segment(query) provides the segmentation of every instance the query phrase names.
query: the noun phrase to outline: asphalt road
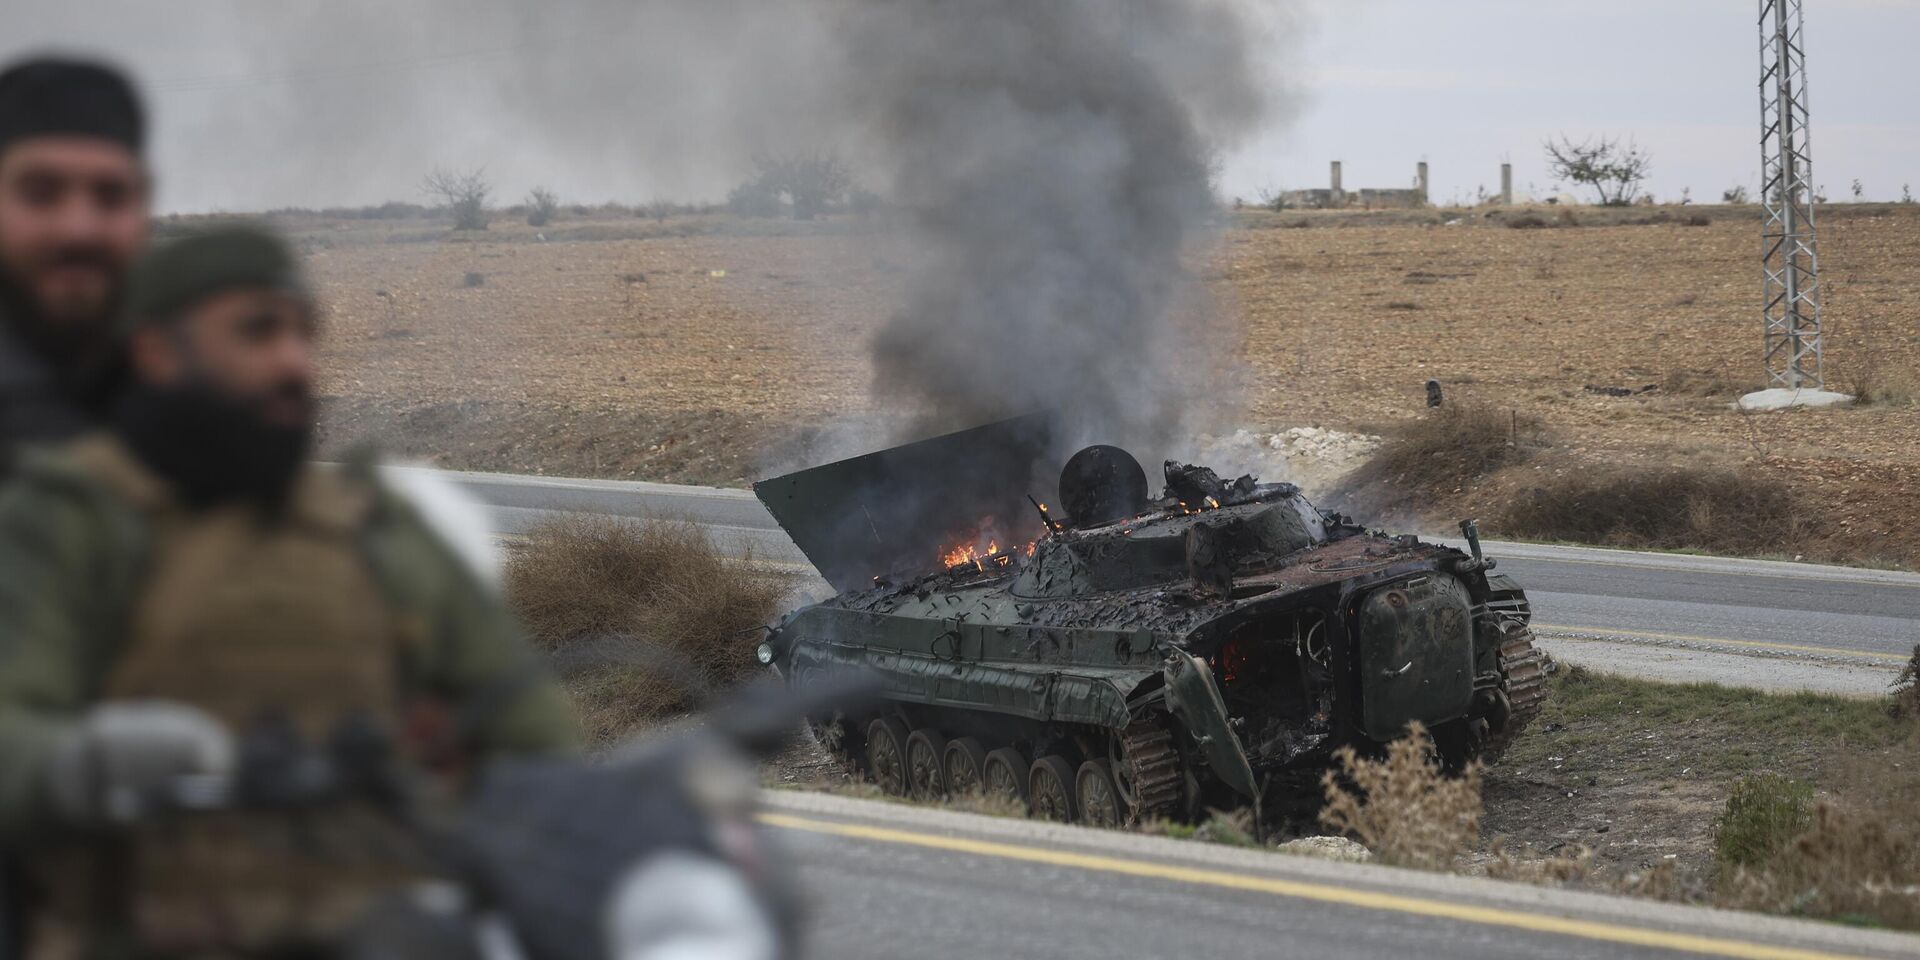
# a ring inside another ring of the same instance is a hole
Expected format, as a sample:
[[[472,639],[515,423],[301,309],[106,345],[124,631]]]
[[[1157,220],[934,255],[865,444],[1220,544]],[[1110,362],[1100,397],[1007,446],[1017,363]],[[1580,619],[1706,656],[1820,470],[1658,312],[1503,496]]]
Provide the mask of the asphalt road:
[[[1920,937],[1445,875],[1315,860],[1270,852],[801,792],[770,791],[763,819],[790,856],[806,899],[808,955],[821,958],[1140,957],[1419,957],[1424,960],[1718,956],[1773,960],[1920,956]],[[1709,679],[1867,694],[1879,693],[1920,634],[1920,576],[1807,565],[1493,543],[1487,551],[1528,588],[1546,644],[1556,655],[1601,667],[1672,679]],[[801,566],[805,560],[746,491],[454,473],[448,476],[491,507],[496,534],[513,535],[557,511],[686,519],[706,526],[721,544],[765,562]]]
[[[1810,689],[1858,695],[1878,694],[1920,641],[1920,575],[1819,565],[1494,542],[1485,549],[1528,590],[1544,645],[1559,657],[1619,672],[1677,680],[1714,680],[1777,689]],[[553,512],[675,517],[705,525],[723,547],[762,561],[804,569],[805,559],[748,491],[632,482],[464,473],[444,474],[492,509],[496,534],[516,535]]]
[[[1310,957],[1325,960],[1395,957],[1447,960],[1713,956],[1799,960],[1821,957],[1920,956],[1920,937],[1459,877],[1316,860],[1266,851],[966,814],[810,793],[773,791],[764,818],[795,862],[807,903],[809,956],[839,958],[957,958]]]

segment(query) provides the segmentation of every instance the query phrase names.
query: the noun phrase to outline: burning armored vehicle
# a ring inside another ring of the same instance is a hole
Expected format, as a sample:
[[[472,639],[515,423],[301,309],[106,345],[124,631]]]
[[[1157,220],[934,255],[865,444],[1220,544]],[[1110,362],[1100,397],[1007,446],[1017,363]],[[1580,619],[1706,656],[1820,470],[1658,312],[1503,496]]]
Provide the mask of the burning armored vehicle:
[[[1497,756],[1538,710],[1545,695],[1545,659],[1533,646],[1526,595],[1482,556],[1469,523],[1472,551],[1367,531],[1344,516],[1315,509],[1292,484],[1221,479],[1210,469],[1167,462],[1161,496],[1150,496],[1145,472],[1129,453],[1107,445],[1083,448],[1060,469],[1058,515],[1020,489],[1047,455],[1031,421],[1009,421],[760,482],[755,492],[840,594],[790,614],[771,630],[758,655],[797,686],[856,670],[876,672],[886,689],[876,710],[814,718],[821,742],[888,792],[926,797],[976,788],[1007,794],[1044,817],[1107,825],[1304,796],[1342,744],[1366,751],[1421,722],[1450,763]],[[1029,542],[1005,536],[1016,508],[1038,534]],[[958,530],[960,542],[928,542]]]

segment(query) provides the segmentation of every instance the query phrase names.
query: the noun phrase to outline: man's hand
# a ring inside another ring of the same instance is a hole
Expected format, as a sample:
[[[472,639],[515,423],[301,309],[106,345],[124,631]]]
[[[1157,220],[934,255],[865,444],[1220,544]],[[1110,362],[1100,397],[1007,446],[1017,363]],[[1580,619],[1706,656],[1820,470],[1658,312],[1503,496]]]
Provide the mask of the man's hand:
[[[215,719],[197,707],[168,701],[120,701],[102,703],[90,709],[65,737],[55,752],[46,777],[47,793],[53,813],[65,822],[84,826],[132,820],[173,791],[186,777],[231,777],[235,768],[236,749],[233,735]]]

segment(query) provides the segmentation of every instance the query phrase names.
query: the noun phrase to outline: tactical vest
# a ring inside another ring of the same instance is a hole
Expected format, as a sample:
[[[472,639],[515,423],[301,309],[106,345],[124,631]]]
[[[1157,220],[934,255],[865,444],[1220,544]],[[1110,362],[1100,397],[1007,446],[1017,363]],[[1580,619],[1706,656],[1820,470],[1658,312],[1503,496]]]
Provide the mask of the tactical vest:
[[[249,504],[189,513],[117,440],[88,437],[72,449],[83,470],[134,507],[148,531],[145,575],[126,614],[126,639],[101,686],[99,699],[162,699],[199,705],[240,735],[271,713],[291,723],[310,743],[321,744],[348,719],[368,722],[397,738],[403,733],[401,653],[420,633],[390,607],[359,543],[377,491],[337,471],[308,468],[300,475],[282,517],[269,523]],[[372,810],[348,804],[295,814],[239,812],[166,818],[137,828],[128,841],[72,859],[86,864],[52,885],[59,911],[88,930],[125,929],[144,950],[199,956],[332,939],[376,894],[409,874],[417,859],[402,832]]]

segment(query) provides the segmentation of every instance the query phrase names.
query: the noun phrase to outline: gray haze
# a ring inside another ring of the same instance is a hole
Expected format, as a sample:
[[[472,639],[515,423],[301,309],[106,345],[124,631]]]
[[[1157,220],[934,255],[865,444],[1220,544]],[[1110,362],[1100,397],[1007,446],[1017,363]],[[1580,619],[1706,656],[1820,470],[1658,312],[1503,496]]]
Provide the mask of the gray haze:
[[[154,105],[161,208],[183,212],[361,205],[422,198],[416,185],[431,167],[485,167],[502,203],[515,202],[534,186],[547,185],[568,201],[688,199],[720,196],[747,172],[754,151],[803,139],[830,142],[839,136],[817,98],[831,89],[828,23],[813,0],[556,0],[539,4],[510,0],[330,0],[326,3],[259,3],[248,0],[176,0],[163,4],[75,0],[8,5],[6,51],[49,47],[105,53],[134,69]]]
[[[171,209],[220,209],[237,197],[274,197],[304,207],[421,199],[414,186],[429,166],[485,166],[504,203],[543,183],[568,200],[715,197],[743,179],[756,151],[836,151],[896,206],[898,259],[910,270],[907,301],[874,342],[874,395],[884,414],[918,435],[1030,410],[1060,413],[1071,437],[1144,445],[1152,458],[1197,409],[1195,385],[1210,381],[1232,337],[1186,282],[1185,259],[1207,235],[1218,159],[1283,112],[1288,26],[1275,3],[1241,0],[577,0],[532,4],[506,0],[338,0],[309,6],[202,0],[146,5],[77,0],[9,14],[21,33],[119,53],[143,78],[158,109],[159,175]]]

